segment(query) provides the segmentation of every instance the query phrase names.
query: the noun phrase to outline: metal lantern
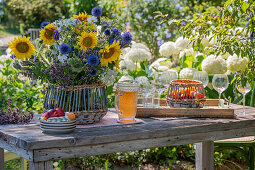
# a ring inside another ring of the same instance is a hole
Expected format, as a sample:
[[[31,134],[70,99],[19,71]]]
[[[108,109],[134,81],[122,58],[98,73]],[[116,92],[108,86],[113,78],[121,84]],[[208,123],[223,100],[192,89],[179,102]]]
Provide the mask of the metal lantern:
[[[167,98],[167,102],[169,106],[176,107],[192,108],[203,107],[204,103],[206,99],[204,88],[202,82],[198,81],[190,80],[175,80],[171,82],[168,89]]]
[[[49,109],[62,108],[66,112],[74,112],[76,116],[76,120],[77,124],[87,124],[97,122],[108,112],[107,101],[106,85],[86,85],[70,87],[65,87],[52,85],[48,85],[47,92],[45,96],[44,105],[44,109],[49,110]]]

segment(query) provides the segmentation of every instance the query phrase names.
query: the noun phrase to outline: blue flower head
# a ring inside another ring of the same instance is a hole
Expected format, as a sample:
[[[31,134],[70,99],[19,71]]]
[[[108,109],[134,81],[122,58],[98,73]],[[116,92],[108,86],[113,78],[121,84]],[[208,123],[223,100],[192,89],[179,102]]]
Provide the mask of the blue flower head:
[[[92,54],[93,55],[90,55],[87,59],[88,64],[93,67],[99,64],[99,58],[96,56]]]
[[[113,31],[114,35],[118,34],[119,32],[120,31],[116,28],[114,28]]]
[[[71,52],[71,48],[70,45],[66,44],[67,43],[62,43],[59,48],[60,53],[64,55],[65,55]]]
[[[97,74],[97,69],[95,68],[91,68],[91,70],[89,70],[89,75],[94,76],[98,75]]]
[[[114,38],[110,40],[109,43],[110,44],[111,44],[115,41],[117,40]]]
[[[54,33],[54,38],[57,42],[59,39],[59,33],[56,29],[54,32],[55,34]]]
[[[102,14],[102,9],[99,7],[94,7],[91,12],[93,16],[98,17],[100,17]]]
[[[41,24],[40,28],[43,29],[45,29],[43,28],[49,24],[51,23],[47,21],[43,21]]]
[[[106,36],[110,36],[111,32],[110,29],[106,29],[104,32],[104,33]]]
[[[181,8],[181,5],[180,4],[176,4],[175,7],[175,9],[177,9]]]
[[[16,58],[17,57],[13,54],[9,57],[12,59]]]
[[[126,33],[122,34],[121,38],[124,43],[127,44],[131,43],[132,39],[132,35],[128,32],[124,32]]]

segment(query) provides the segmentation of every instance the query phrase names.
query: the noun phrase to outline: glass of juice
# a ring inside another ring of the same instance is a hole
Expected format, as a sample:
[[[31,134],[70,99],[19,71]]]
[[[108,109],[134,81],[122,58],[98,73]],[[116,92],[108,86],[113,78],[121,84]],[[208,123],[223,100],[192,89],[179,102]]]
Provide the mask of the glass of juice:
[[[118,122],[123,123],[128,123],[135,122],[135,118],[137,107],[137,103],[138,89],[139,87],[137,82],[135,81],[122,81],[117,83],[116,87],[115,104],[115,108],[118,114]]]

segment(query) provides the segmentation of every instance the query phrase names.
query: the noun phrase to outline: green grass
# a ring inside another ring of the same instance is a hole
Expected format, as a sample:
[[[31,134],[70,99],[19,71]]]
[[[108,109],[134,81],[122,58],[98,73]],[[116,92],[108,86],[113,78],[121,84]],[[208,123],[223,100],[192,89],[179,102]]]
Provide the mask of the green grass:
[[[9,36],[7,35],[15,34],[19,34],[20,33],[18,28],[10,28],[7,26],[0,24],[0,37]]]

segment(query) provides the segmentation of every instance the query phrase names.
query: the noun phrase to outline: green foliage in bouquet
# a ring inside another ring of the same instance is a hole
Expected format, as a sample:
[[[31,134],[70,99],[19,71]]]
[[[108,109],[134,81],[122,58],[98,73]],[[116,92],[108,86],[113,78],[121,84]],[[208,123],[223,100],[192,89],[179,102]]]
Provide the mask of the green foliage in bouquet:
[[[19,37],[10,43],[11,52],[17,59],[14,65],[17,69],[21,70],[23,74],[33,79],[38,79],[44,82],[62,86],[72,86],[94,84],[110,84],[114,82],[118,67],[121,50],[131,44],[132,38],[131,34],[128,32],[123,33],[110,22],[100,17],[103,14],[101,8],[96,7],[91,10],[93,15],[89,15],[85,12],[80,13],[69,19],[58,20],[52,23],[46,21],[41,24],[42,28],[40,32],[40,38],[35,41],[33,46],[28,37]]]

